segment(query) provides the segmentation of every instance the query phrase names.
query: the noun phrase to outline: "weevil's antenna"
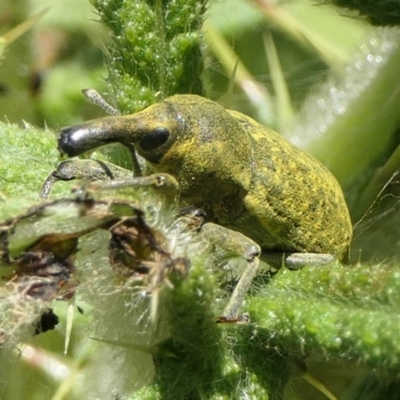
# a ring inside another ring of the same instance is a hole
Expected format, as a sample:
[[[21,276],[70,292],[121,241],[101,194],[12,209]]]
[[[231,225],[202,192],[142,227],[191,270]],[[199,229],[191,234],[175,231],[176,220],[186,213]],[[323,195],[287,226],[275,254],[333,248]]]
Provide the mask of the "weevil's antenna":
[[[92,103],[98,106],[105,111],[108,115],[116,116],[120,115],[120,112],[110,104],[94,89],[82,89],[81,91],[86,98]],[[140,176],[142,175],[141,166],[135,148],[132,146],[127,146],[131,154],[133,167],[134,177]]]
[[[98,106],[104,110],[107,114],[112,115],[120,115],[119,111],[110,104],[94,89],[82,89],[82,92],[85,97],[92,103]]]

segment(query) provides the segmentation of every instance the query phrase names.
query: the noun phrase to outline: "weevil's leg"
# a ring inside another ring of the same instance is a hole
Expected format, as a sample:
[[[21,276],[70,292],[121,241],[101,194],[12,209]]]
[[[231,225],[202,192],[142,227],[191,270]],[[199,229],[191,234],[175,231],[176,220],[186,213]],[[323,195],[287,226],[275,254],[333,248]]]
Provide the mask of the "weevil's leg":
[[[86,159],[88,160],[69,160],[61,162],[57,167],[57,169],[50,174],[44,183],[38,195],[43,198],[48,198],[54,184],[58,181],[67,181],[75,179],[87,180],[91,181],[113,179],[123,179],[131,176],[131,172],[115,165],[97,160]]]
[[[44,198],[48,198],[51,192],[52,188],[57,181],[57,177],[56,179],[54,175],[54,170],[46,179],[41,188],[39,193],[39,197]]]
[[[142,169],[141,164],[139,160],[138,155],[134,146],[128,143],[124,145],[127,147],[130,152],[132,161],[133,176],[135,177],[139,177],[142,176]]]
[[[289,269],[293,270],[297,270],[307,266],[319,265],[319,266],[328,264],[332,262],[336,259],[333,255],[328,254],[310,253],[279,253],[269,252],[263,251],[261,258],[264,261],[270,266],[278,269],[284,266]]]
[[[178,191],[179,185],[175,178],[168,174],[162,173],[158,173],[142,177],[136,177],[119,180],[102,181],[89,183],[86,187],[86,191],[105,191],[125,188],[150,187],[158,191],[164,195],[167,200],[175,200]]]
[[[239,312],[247,292],[251,285],[258,268],[261,251],[260,247],[252,240],[246,236],[240,233],[212,223],[207,223],[202,227],[201,231],[210,242],[237,256],[243,256],[247,263],[247,267],[240,278],[219,321],[220,322],[236,322],[242,320]]]

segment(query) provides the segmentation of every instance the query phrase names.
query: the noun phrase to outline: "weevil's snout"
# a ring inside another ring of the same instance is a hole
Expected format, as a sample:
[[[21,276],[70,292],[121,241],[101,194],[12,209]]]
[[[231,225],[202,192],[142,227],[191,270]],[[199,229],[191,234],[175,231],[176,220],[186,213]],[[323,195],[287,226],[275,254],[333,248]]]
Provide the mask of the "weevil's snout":
[[[58,147],[61,152],[66,154],[71,157],[76,156],[106,144],[118,142],[124,143],[127,129],[124,117],[106,117],[100,119],[94,120],[78,125],[62,128],[58,141]]]
[[[131,149],[135,147],[140,154],[146,159],[151,162],[157,163],[172,145],[179,130],[180,122],[176,117],[173,107],[166,102],[153,105],[142,111],[131,115],[106,117],[86,122],[79,125],[63,128],[60,133],[58,144],[59,150],[71,157],[76,156],[104,145],[117,142],[121,143]]]
[[[87,129],[81,128],[78,126],[74,126],[72,127],[66,127],[61,130],[59,139],[58,140],[58,147],[61,152],[66,154],[71,157],[81,154],[86,151],[90,150],[87,138],[88,134]]]

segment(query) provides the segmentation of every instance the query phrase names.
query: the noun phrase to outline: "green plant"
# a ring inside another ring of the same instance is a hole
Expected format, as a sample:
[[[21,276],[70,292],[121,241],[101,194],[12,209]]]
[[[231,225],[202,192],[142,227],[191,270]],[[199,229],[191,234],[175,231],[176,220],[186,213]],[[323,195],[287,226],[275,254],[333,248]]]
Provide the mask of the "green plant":
[[[399,38],[396,29],[371,29],[365,24],[330,14],[322,7],[309,8],[305,1],[282,6],[258,1],[260,8],[251,8],[248,3],[230,1],[228,5],[213,3],[206,32],[208,43],[217,43],[214,27],[225,46],[214,46],[215,59],[208,53],[205,92],[230,107],[238,108],[256,116],[264,115],[288,137],[327,163],[344,186],[355,223],[364,216],[357,226],[352,258],[364,262],[351,268],[336,264],[326,267],[280,272],[266,285],[261,275],[244,305],[252,318],[249,325],[225,327],[212,321],[226,293],[220,285],[226,281],[218,274],[209,274],[217,260],[208,246],[190,235],[183,237],[190,242],[192,269],[187,279],[171,276],[174,289],[163,287],[159,297],[160,326],[152,325],[148,312],[149,304],[129,282],[115,277],[107,260],[106,233],[98,231],[82,239],[77,257],[79,283],[77,290],[86,315],[75,318],[68,358],[63,362],[70,375],[62,384],[54,374],[34,374],[24,379],[26,365],[13,359],[13,345],[2,351],[1,369],[13,364],[6,396],[12,400],[20,396],[19,387],[31,388],[32,398],[82,398],[83,394],[107,398],[129,393],[145,384],[132,398],[239,398],[246,395],[251,398],[326,398],[298,377],[316,377],[336,395],[346,399],[396,397],[398,361],[398,259],[397,231],[398,219],[396,173],[399,164],[396,136],[398,121],[397,69],[399,53]],[[205,4],[197,3],[184,14],[180,12],[178,2],[171,2],[171,30],[161,24],[168,2],[101,2],[96,4],[105,21],[110,23],[116,39],[108,44],[110,75],[108,79],[111,98],[123,112],[130,112],[176,92],[203,92],[199,78],[202,69],[200,57],[201,35],[189,30],[200,26]],[[16,216],[36,202],[34,195],[57,160],[55,140],[51,133],[2,125],[2,220]],[[157,224],[165,235],[173,231],[174,210],[151,193],[142,195],[111,193],[112,196],[128,196],[151,215],[148,225]],[[55,354],[62,352],[63,331],[55,331],[32,338],[22,336],[38,354],[46,347]],[[318,21],[339,20],[343,35],[324,34]],[[364,31],[369,31],[361,49],[352,54],[346,42],[358,43]],[[331,377],[337,367],[351,378],[348,385]],[[261,11],[281,29],[265,34],[270,28]],[[55,196],[71,198],[64,186],[56,189]],[[309,89],[311,83],[321,81],[321,75],[329,76],[317,88]],[[56,313],[63,317],[64,304],[57,304]],[[229,11],[237,22],[227,27]],[[366,264],[373,255],[378,261],[371,266]],[[236,53],[223,54],[233,44]],[[269,67],[262,48],[266,43]],[[217,58],[225,67],[225,71],[215,63]],[[138,17],[139,23],[132,23],[131,16]],[[256,75],[269,78],[257,82]],[[84,379],[77,379],[77,373],[83,373]],[[98,340],[84,339],[88,334]],[[19,316],[27,316],[28,308]]]

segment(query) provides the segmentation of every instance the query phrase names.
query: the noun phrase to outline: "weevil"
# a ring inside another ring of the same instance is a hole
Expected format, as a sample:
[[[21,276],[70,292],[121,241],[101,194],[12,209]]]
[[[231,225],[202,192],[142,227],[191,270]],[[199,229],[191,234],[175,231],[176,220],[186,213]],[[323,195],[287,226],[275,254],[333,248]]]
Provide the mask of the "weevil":
[[[261,125],[252,119],[238,112],[226,109],[211,100],[193,95],[175,95],[132,115],[114,116],[105,117],[62,129],[58,142],[60,151],[70,156],[76,156],[100,146],[115,142],[121,143],[144,158],[151,166],[156,181],[158,173],[169,174],[175,178],[179,186],[179,198],[182,203],[204,209],[210,221],[201,228],[206,235],[237,254],[242,254],[249,264],[239,281],[223,314],[227,320],[234,320],[237,316],[241,303],[257,269],[259,256],[268,261],[275,255],[285,253],[287,263],[294,266],[312,261],[325,263],[335,257],[340,259],[349,247],[352,235],[352,227],[348,210],[340,186],[328,169],[310,155],[292,145],[277,133]]]

